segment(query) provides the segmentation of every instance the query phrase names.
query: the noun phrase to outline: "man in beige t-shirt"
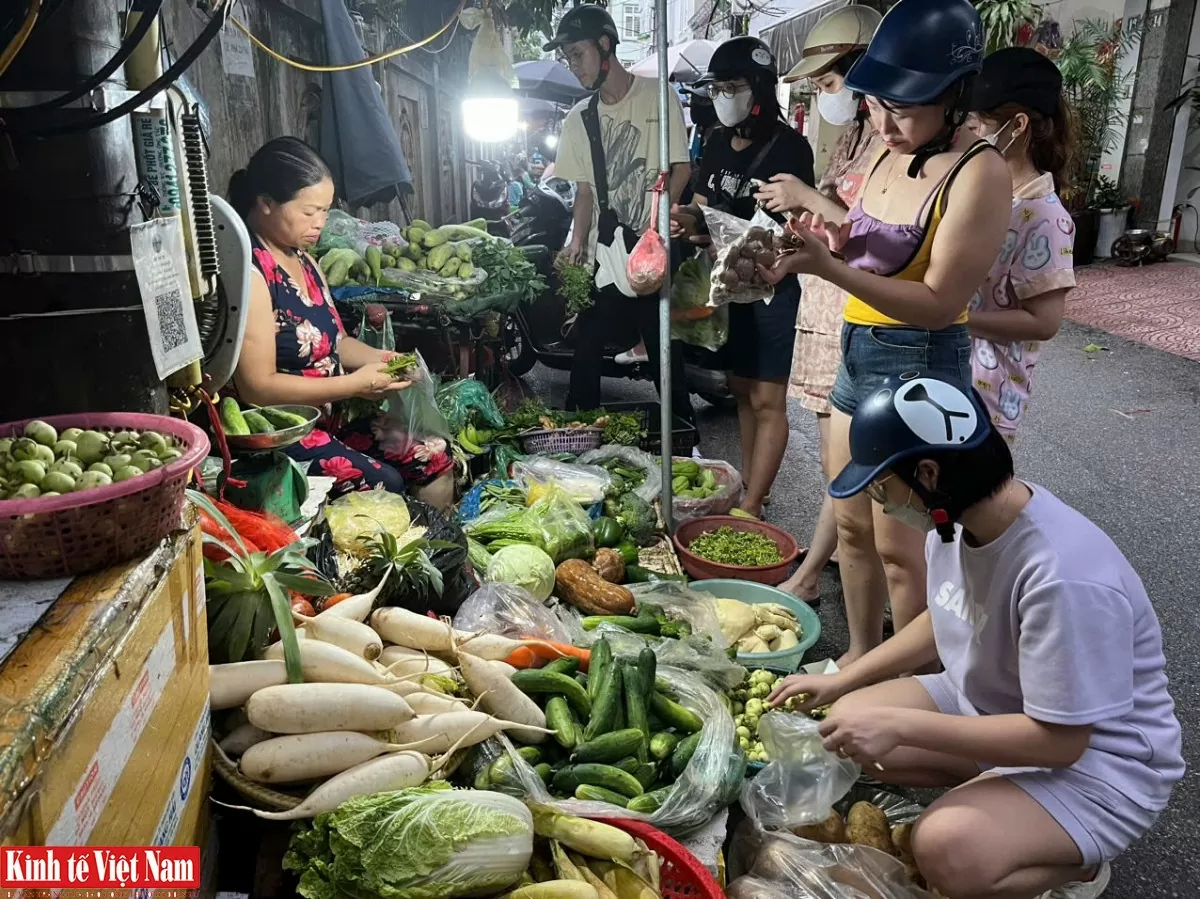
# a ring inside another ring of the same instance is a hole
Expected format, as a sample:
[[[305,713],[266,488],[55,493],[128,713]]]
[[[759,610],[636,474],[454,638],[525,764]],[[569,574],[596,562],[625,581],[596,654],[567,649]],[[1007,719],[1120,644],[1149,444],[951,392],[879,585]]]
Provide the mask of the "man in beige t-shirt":
[[[599,92],[598,119],[607,182],[608,204],[619,223],[639,235],[649,227],[660,163],[658,82],[630,74],[614,55],[619,36],[610,14],[602,6],[584,5],[568,10],[560,22],[555,38],[543,48],[548,52],[559,51],[584,88]],[[620,325],[634,320],[646,344],[655,376],[659,373],[657,304],[654,297],[628,298],[612,287],[594,290],[595,305],[578,317],[575,333],[590,335],[576,344],[568,403],[582,409],[600,406],[600,380],[606,336],[615,336]],[[577,103],[564,122],[556,158],[556,177],[577,183],[571,240],[564,253],[575,264],[591,264],[595,258],[600,213],[591,147],[583,118],[592,98]],[[675,91],[671,90],[669,113],[669,158],[671,165],[668,189],[672,203],[678,199],[691,175],[682,107]],[[693,420],[679,353],[672,351],[673,404],[680,415]]]

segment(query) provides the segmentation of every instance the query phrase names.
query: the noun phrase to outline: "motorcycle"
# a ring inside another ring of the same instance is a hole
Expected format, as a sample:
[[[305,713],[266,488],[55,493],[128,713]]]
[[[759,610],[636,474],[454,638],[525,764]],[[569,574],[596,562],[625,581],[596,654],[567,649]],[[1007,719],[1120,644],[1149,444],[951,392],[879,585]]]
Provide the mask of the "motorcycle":
[[[565,328],[567,318],[566,303],[557,293],[558,280],[553,261],[566,244],[571,227],[574,192],[570,184],[560,179],[551,179],[527,193],[517,212],[508,218],[513,245],[522,247],[549,287],[533,304],[521,307],[512,315],[507,317],[505,338],[508,349],[508,367],[511,374],[519,377],[529,372],[537,362],[555,370],[568,371],[572,368],[575,334]],[[711,404],[725,406],[731,398],[723,368],[716,353],[686,344],[682,347],[685,374],[692,392]],[[614,357],[637,343],[641,335],[632,326],[611,341],[605,351],[602,373],[606,377],[652,380],[654,375],[647,362],[622,366]]]
[[[508,200],[508,182],[504,177],[498,163],[490,161],[468,161],[467,165],[478,170],[472,183],[470,201],[470,214],[472,219],[484,219],[488,224],[488,231],[496,236],[509,236],[504,221],[511,211]]]

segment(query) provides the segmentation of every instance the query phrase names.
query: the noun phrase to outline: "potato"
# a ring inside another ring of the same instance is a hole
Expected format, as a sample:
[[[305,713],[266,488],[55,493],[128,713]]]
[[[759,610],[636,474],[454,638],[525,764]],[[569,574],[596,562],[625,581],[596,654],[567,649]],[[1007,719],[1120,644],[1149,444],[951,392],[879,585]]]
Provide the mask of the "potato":
[[[915,861],[911,844],[913,823],[895,825],[891,830],[891,837],[896,856],[907,864]]]
[[[891,854],[896,854],[884,812],[876,806],[867,802],[858,802],[852,806],[847,816],[845,837],[847,842],[872,847]]]
[[[823,821],[814,825],[809,825],[793,828],[792,832],[799,837],[823,843],[845,843],[845,825],[840,815],[835,811],[831,811],[829,816]]]

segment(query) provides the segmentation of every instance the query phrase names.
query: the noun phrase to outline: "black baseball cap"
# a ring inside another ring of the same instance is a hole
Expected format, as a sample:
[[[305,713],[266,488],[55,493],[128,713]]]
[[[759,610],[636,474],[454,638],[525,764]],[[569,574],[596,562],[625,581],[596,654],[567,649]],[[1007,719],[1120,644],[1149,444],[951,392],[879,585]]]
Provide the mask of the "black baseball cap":
[[[970,111],[986,113],[1008,103],[1014,103],[1048,117],[1053,116],[1059,107],[1063,81],[1061,73],[1053,61],[1032,48],[1012,47],[996,51],[984,59],[981,72],[975,80],[970,98]]]
[[[598,40],[604,36],[610,37],[614,47],[619,41],[619,35],[613,19],[606,8],[592,4],[586,4],[569,9],[560,20],[554,38],[543,46],[543,52],[552,52],[573,43],[588,40]]]

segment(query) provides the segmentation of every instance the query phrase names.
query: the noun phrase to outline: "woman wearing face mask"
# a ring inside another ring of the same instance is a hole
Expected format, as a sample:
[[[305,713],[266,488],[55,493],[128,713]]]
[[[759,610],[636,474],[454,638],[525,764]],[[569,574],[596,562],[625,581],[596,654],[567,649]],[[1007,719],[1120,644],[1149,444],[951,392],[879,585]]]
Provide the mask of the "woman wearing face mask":
[[[902,0],[885,15],[869,46],[844,79],[846,89],[866,94],[869,111],[886,149],[871,166],[858,201],[840,226],[807,212],[789,225],[805,244],[764,274],[773,281],[794,273],[813,274],[849,292],[841,341],[842,361],[831,395],[831,467],[842,468],[849,454],[849,422],[855,410],[886,378],[916,369],[969,381],[971,345],[966,326],[967,306],[999,252],[1008,224],[1012,186],[1007,168],[998,151],[963,130],[971,82],[982,66],[983,31],[979,16],[969,0]],[[895,628],[899,631],[925,609],[924,555],[919,537],[879,512],[862,496],[836,502],[841,575],[850,631],[850,646],[842,661],[851,662],[881,642],[885,602],[890,599]]]
[[[757,38],[741,36],[723,42],[713,54],[706,74],[696,85],[708,88],[721,126],[709,137],[696,181],[692,207],[675,207],[671,218],[675,235],[696,238],[704,217],[698,206],[709,205],[748,220],[756,211],[752,179],[763,180],[783,171],[810,185],[814,182],[813,155],[806,139],[786,124],[776,96],[778,76],[775,58],[766,44]],[[800,302],[800,285],[795,277],[781,280],[770,303],[731,304],[728,340],[723,351],[737,404],[742,448],[742,475],[747,487],[741,509],[758,516],[781,464],[789,433],[786,405],[787,381],[790,370],[793,328]]]
[[[1178,721],[1168,687],[1160,626],[1143,584],[1117,546],[1096,525],[1043,488],[1014,478],[1012,455],[977,393],[964,383],[913,372],[888,379],[858,406],[851,429],[853,456],[829,488],[837,496],[865,495],[907,522],[922,539],[928,563],[929,608],[907,628],[834,675],[792,675],[768,699],[775,706],[797,695],[802,709],[834,704],[819,727],[826,749],[855,760],[880,781],[911,787],[952,787],[916,820],[911,843],[917,865],[929,884],[946,896],[1005,899],[1097,899],[1110,881],[1109,862],[1149,831],[1185,772]],[[945,672],[915,677],[902,675],[940,660]]]
[[[800,62],[782,79],[788,83],[807,78],[818,91],[817,106],[822,119],[835,126],[848,126],[835,145],[824,173],[814,189],[788,173],[776,175],[755,196],[770,212],[820,212],[829,221],[841,222],[858,197],[867,166],[883,148],[867,113],[862,95],[844,88],[845,75],[864,52],[882,17],[871,7],[854,5],[839,9],[817,22],[806,40]],[[817,415],[820,458],[827,482],[837,473],[830,468],[828,447],[831,406],[829,398],[841,360],[840,337],[847,291],[812,275],[802,279],[803,300],[796,325],[789,390],[788,394]],[[794,575],[780,587],[803,601],[818,602],[820,597],[820,575],[837,548],[837,529],[832,500],[826,492],[808,553]]]
[[[972,367],[976,389],[980,390],[997,429],[1011,444],[1030,396],[1032,376],[1042,342],[1054,337],[1061,324],[1067,292],[1075,286],[1072,254],[1075,225],[1058,198],[1075,147],[1072,119],[1062,93],[1062,77],[1055,63],[1031,48],[1007,48],[987,56],[973,90],[968,128],[997,147],[1006,158],[1014,187],[1011,221],[1004,245],[987,278],[971,302],[968,328],[973,339]]]

